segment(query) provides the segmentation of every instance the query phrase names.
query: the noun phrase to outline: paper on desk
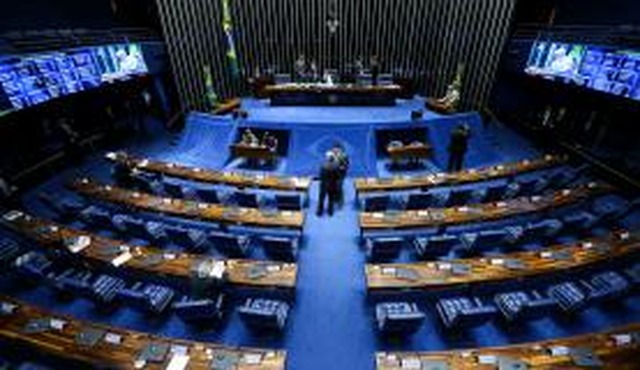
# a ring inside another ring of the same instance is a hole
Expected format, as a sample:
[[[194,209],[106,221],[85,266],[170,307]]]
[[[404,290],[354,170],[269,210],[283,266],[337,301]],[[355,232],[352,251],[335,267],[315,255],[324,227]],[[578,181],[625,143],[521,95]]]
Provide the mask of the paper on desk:
[[[182,354],[173,354],[166,368],[164,369],[169,370],[182,370],[186,369],[188,364],[190,360],[190,356]]]
[[[122,253],[112,260],[111,263],[114,267],[119,267],[127,262],[132,259],[132,255],[130,251],[124,251],[126,252]]]

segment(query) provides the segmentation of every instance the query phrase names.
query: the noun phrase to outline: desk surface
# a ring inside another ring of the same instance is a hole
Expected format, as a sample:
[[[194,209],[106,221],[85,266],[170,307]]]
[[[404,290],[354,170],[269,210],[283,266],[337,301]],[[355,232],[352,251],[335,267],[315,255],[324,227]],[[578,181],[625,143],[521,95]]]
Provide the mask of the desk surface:
[[[113,260],[129,251],[131,258],[119,266],[146,274],[185,279],[191,278],[192,268],[205,261],[214,263],[216,259],[202,255],[172,252],[167,252],[157,248],[142,246],[132,246],[120,241],[107,238],[81,230],[72,229],[49,221],[18,213],[10,213],[1,221],[9,228],[39,243],[44,247],[67,251],[73,253],[67,245],[72,239],[85,236],[90,238],[88,245],[76,253],[91,262],[113,266]],[[235,259],[219,260],[224,263],[228,281],[232,284],[257,287],[268,287],[294,289],[296,284],[297,274],[297,265],[292,263]],[[260,273],[253,273],[259,269]]]
[[[268,94],[283,92],[336,92],[359,93],[374,93],[378,92],[387,93],[399,93],[402,91],[402,87],[394,84],[390,85],[369,85],[347,84],[335,84],[313,83],[289,83],[285,84],[269,85],[264,87],[264,92]]]
[[[195,201],[182,199],[165,198],[113,186],[97,184],[88,179],[83,179],[72,183],[70,187],[82,195],[104,201],[124,205],[145,211],[162,213],[175,216],[219,223],[248,225],[267,228],[276,227],[302,230],[304,222],[304,213],[295,211],[263,211],[252,208],[235,208],[225,207],[217,204],[203,203]]]
[[[614,370],[625,369],[638,369],[638,358],[640,358],[640,341],[637,334],[640,330],[640,324],[633,324],[603,332],[552,340],[526,343],[511,346],[480,348],[446,351],[422,352],[377,352],[376,357],[377,370],[424,369],[428,368],[466,370],[490,370],[497,369],[500,363],[506,366],[499,368],[526,369],[568,369],[585,368],[576,365],[574,361],[579,356],[580,350],[585,356],[591,352],[603,365],[593,368]],[[520,367],[510,367],[505,365],[510,361],[522,361]],[[425,367],[420,366],[427,363]]]
[[[4,296],[0,296],[1,305],[3,309],[0,315],[0,338],[7,341],[24,345],[40,352],[105,368],[130,369],[138,368],[151,369],[166,369],[171,362],[175,366],[179,360],[174,353],[184,353],[187,364],[183,367],[175,367],[175,369],[211,369],[214,363],[229,361],[234,369],[249,370],[285,370],[286,353],[282,351],[252,348],[230,347],[209,343],[167,338],[130,330],[85,322],[66,316],[58,315]],[[155,360],[147,359],[146,367],[142,355],[143,353],[160,355]],[[168,345],[169,354],[159,349]],[[90,338],[96,339],[94,344]]]
[[[107,154],[107,159],[116,162],[127,164],[133,168],[148,172],[157,173],[169,176],[208,183],[220,184],[243,188],[248,187],[292,191],[308,191],[312,179],[305,177],[283,177],[263,174],[255,175],[246,173],[232,172],[224,172],[193,167],[167,162],[156,161],[143,158],[137,158],[121,152]]]
[[[612,191],[612,187],[606,184],[598,183],[591,183],[576,188],[559,191],[548,195],[516,198],[511,200],[492,203],[479,204],[450,208],[433,208],[422,210],[416,210],[396,212],[361,212],[359,218],[362,231],[387,229],[428,228],[478,222],[486,222],[508,217],[540,212],[554,208],[566,206],[594,196]]]
[[[368,289],[371,293],[380,290],[439,288],[451,288],[461,285],[488,283],[532,277],[539,275],[579,268],[613,259],[622,259],[640,251],[640,232],[631,233],[624,231],[619,231],[606,237],[590,239],[567,245],[558,245],[536,251],[510,253],[499,257],[488,257],[450,260],[445,262],[440,261],[411,263],[367,264],[365,268]]]
[[[355,180],[355,185],[358,192],[386,191],[411,189],[418,188],[428,188],[442,186],[458,185],[475,182],[486,181],[518,175],[559,165],[565,162],[567,158],[560,156],[556,156],[548,155],[542,158],[531,160],[525,160],[518,162],[476,169],[471,169],[458,172],[421,176],[412,176],[388,178],[360,178]]]

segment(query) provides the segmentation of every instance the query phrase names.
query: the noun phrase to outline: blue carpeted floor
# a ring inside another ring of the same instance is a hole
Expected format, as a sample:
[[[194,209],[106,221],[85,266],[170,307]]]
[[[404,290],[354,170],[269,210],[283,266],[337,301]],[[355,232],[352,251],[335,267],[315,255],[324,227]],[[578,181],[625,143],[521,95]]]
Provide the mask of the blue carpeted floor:
[[[352,180],[346,182],[346,204],[332,217],[315,215],[317,184],[311,189],[311,203],[307,214],[303,247],[300,254],[298,284],[295,303],[286,331],[282,337],[260,337],[248,332],[235,313],[222,328],[191,327],[174,317],[151,318],[126,308],[110,314],[98,312],[89,302],[78,300],[72,302],[56,300],[47,288],[27,289],[5,279],[0,282],[0,290],[53,310],[71,314],[77,317],[169,336],[219,342],[227,344],[282,348],[288,350],[288,369],[373,369],[374,352],[382,350],[428,350],[497,345],[570,335],[596,330],[640,319],[640,297],[634,296],[613,307],[592,308],[570,319],[546,319],[511,327],[490,323],[468,332],[455,335],[442,333],[433,309],[421,329],[410,340],[389,342],[379,339],[374,330],[372,306],[367,302],[364,275],[365,256],[358,243],[357,210],[353,207],[355,197]],[[131,142],[126,149],[156,158],[178,161],[203,167],[221,168],[226,160],[224,151],[211,149],[227,145],[233,136],[233,124],[223,117],[214,128],[201,129],[191,123],[176,146],[165,135]],[[529,143],[504,127],[496,126],[484,129],[477,125],[467,165],[479,166],[540,155]],[[262,106],[260,101],[247,101],[247,107],[255,110],[255,119],[266,120],[281,117],[285,109],[291,120],[299,116],[301,120],[310,119],[311,114],[335,115],[366,120],[379,116],[381,109],[358,108],[352,112],[349,108],[306,108],[302,111],[296,108],[273,108]],[[106,179],[108,175],[107,163],[97,154],[80,167],[64,172],[30,192],[26,197],[27,209],[47,214],[33,198],[37,191],[66,192],[61,185],[66,180],[82,174]],[[281,172],[290,173],[292,166],[305,166],[315,171],[317,160],[302,146],[293,146],[287,166]],[[402,105],[391,109],[385,119],[410,109]],[[317,129],[339,133],[341,129],[326,122]],[[441,141],[447,130],[435,134]],[[356,144],[352,149],[355,154],[362,148]]]

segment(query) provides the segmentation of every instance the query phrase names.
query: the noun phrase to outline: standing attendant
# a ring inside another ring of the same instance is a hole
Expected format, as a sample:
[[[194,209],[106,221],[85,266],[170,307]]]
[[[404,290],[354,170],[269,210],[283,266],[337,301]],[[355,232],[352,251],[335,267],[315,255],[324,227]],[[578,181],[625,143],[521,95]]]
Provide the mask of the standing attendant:
[[[20,203],[18,193],[18,189],[14,186],[11,185],[3,178],[0,172],[0,209],[7,208],[7,209],[14,208],[20,208]]]
[[[448,150],[449,154],[448,171],[451,172],[462,170],[465,156],[468,149],[468,141],[470,134],[470,128],[466,125],[460,125],[452,130]]]
[[[337,199],[339,183],[339,176],[338,161],[335,155],[331,150],[326,153],[326,159],[320,170],[320,180],[318,204],[316,214],[321,217],[324,212],[324,205],[325,199],[328,199],[328,212],[329,216],[333,216],[334,205]]]
[[[380,70],[380,64],[377,55],[372,55],[370,59],[370,68],[372,79],[372,85],[376,86],[378,83],[378,78]]]
[[[337,202],[340,207],[342,207],[344,203],[344,181],[350,165],[350,161],[348,156],[344,148],[340,143],[336,143],[332,149],[332,151],[337,159],[338,167],[338,183]]]

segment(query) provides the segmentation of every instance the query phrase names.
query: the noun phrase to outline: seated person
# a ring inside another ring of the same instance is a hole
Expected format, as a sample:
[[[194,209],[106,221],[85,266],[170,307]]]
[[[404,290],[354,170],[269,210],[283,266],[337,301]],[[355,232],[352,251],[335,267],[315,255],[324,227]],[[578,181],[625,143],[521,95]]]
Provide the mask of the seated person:
[[[434,111],[441,113],[450,113],[455,111],[459,102],[460,98],[459,84],[453,83],[447,87],[447,91],[444,97],[436,99],[437,98],[427,98],[426,107]]]
[[[263,136],[261,144],[262,146],[267,148],[271,151],[277,151],[278,143],[278,141],[276,137],[268,132],[266,130]]]
[[[259,141],[256,135],[252,132],[250,128],[246,128],[243,133],[241,138],[241,142],[243,145],[252,146],[257,146],[259,145]]]

